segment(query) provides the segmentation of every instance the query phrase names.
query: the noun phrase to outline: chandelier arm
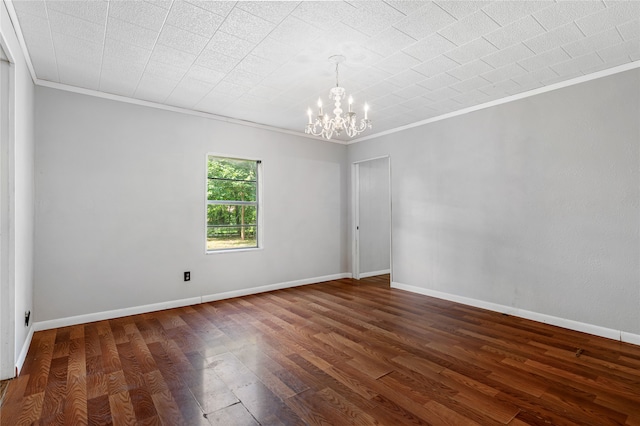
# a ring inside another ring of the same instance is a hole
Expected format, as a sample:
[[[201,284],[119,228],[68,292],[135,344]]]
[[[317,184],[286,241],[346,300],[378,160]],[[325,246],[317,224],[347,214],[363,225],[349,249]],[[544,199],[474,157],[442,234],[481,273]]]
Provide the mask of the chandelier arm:
[[[323,128],[322,131],[318,131],[316,130],[316,126],[314,125],[309,124],[305,130],[306,133],[315,136],[322,136],[322,135],[324,132]]]

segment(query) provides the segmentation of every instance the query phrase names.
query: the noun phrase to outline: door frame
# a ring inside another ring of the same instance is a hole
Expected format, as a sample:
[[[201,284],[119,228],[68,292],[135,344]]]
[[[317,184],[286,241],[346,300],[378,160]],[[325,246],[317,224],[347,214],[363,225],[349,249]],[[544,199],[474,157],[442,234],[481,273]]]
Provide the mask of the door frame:
[[[391,165],[391,155],[384,155],[355,161],[351,164],[352,188],[352,219],[351,223],[352,235],[352,279],[360,280],[360,249],[359,244],[360,238],[359,233],[360,211],[360,202],[359,197],[360,183],[359,168],[360,164],[381,159],[387,159],[388,168],[389,196],[388,204],[390,225],[389,228],[389,263],[391,282],[393,281],[393,229],[392,225],[393,221],[392,196]]]
[[[14,126],[15,116],[15,61],[4,36],[0,31],[0,47],[8,60],[0,59],[0,129],[0,379],[14,378],[17,374],[16,363],[15,338],[16,334],[15,297],[15,278],[14,261],[15,257],[14,230],[15,217],[14,202],[14,176],[15,130]]]

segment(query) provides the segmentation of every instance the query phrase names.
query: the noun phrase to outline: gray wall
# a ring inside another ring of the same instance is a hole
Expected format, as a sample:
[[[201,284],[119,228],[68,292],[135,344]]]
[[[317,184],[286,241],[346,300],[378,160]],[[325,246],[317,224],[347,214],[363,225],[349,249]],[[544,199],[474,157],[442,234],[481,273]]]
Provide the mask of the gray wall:
[[[9,171],[9,194],[13,208],[13,223],[11,227],[13,232],[12,247],[8,250],[13,256],[9,259],[10,277],[14,293],[8,295],[3,292],[2,297],[14,298],[15,336],[14,349],[16,362],[26,354],[26,343],[31,326],[27,328],[24,323],[24,312],[32,309],[34,288],[33,284],[34,248],[34,86],[4,3],[0,7],[0,33],[7,44],[6,49],[13,59],[14,81],[14,143],[9,152],[9,163],[14,169]]]
[[[42,321],[208,295],[347,272],[347,179],[346,146],[203,118],[41,87],[36,88],[36,229],[35,312],[37,321]],[[209,153],[261,159],[263,164],[264,249],[250,252],[204,254],[205,184],[205,157]],[[182,271],[191,271],[191,282],[183,282]]]
[[[381,158],[359,163],[359,228],[360,248],[359,252],[360,264],[359,275],[369,276],[381,271],[390,270],[390,229],[389,166],[389,158]]]
[[[640,69],[621,73],[351,145],[348,150],[350,162],[390,154],[392,170],[392,193],[393,273],[395,282],[636,334],[640,333],[639,216]]]

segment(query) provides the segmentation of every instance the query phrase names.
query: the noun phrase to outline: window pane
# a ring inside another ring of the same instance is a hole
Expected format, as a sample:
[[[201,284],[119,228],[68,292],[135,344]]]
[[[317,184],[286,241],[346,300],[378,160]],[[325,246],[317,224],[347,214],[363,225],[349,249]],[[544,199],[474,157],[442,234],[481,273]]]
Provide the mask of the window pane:
[[[207,226],[236,226],[251,225],[255,226],[257,222],[257,210],[256,206],[235,205],[226,204],[224,205],[210,205],[207,206]]]
[[[257,165],[256,161],[222,158],[210,156],[208,164],[208,177],[222,179],[243,180],[256,181],[256,176]]]
[[[256,191],[257,183],[254,181],[238,181],[211,179],[208,179],[208,200],[241,201],[256,201]]]
[[[245,248],[257,247],[257,229],[255,225],[249,225],[245,226],[207,226],[207,249],[210,250],[222,249]]]

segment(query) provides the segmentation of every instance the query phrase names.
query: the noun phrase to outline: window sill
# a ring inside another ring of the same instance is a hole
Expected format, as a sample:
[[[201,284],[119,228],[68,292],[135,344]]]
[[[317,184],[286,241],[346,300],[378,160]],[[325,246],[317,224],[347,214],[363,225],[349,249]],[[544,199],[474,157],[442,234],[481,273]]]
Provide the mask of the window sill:
[[[263,247],[254,247],[250,248],[244,248],[230,249],[210,250],[206,250],[205,253],[207,255],[212,255],[226,253],[233,253],[244,252],[259,251],[263,250]]]

